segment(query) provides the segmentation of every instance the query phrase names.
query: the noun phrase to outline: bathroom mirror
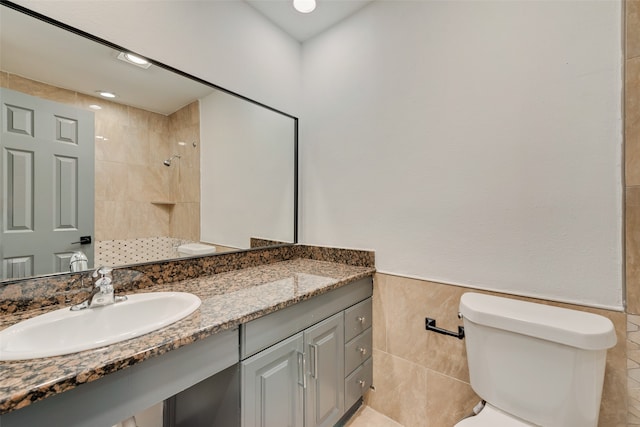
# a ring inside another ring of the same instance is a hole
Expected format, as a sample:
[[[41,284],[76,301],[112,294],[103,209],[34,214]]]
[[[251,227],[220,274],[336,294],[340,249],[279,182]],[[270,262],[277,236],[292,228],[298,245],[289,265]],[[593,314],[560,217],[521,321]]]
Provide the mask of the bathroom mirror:
[[[2,281],[68,271],[73,255],[81,250],[88,260],[77,264],[90,269],[97,265],[126,265],[202,254],[244,249],[272,244],[297,242],[297,118],[160,63],[138,64],[126,57],[128,50],[8,2],[2,2],[0,9],[0,85],[2,161],[0,167],[2,238],[0,245]],[[62,147],[60,151],[39,151],[47,144]],[[103,98],[97,91],[111,91],[116,98]],[[82,155],[72,151],[86,146]],[[51,117],[50,121],[39,122],[39,117]]]

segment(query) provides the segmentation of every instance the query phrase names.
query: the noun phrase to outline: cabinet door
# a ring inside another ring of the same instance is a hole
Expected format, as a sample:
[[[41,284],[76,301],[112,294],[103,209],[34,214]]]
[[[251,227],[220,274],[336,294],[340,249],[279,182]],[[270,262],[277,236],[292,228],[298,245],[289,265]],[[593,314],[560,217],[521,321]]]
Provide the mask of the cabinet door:
[[[309,379],[305,393],[305,427],[333,427],[343,414],[344,410],[344,326],[343,313],[341,312],[308,329],[304,333],[305,348]]]
[[[241,363],[241,369],[242,397],[241,401],[242,427],[303,427],[303,390],[304,384],[303,353],[303,334],[299,333],[247,359]]]

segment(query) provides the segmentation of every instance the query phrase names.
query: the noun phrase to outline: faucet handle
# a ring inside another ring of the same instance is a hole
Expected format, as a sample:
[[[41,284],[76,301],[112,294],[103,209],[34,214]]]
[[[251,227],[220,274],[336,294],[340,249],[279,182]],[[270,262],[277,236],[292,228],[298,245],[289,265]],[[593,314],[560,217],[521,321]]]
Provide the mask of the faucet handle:
[[[105,266],[101,266],[93,272],[92,277],[97,279],[99,274],[101,278],[103,278],[109,276],[111,276],[111,273],[113,269],[112,267]]]
[[[111,273],[113,269],[111,267],[103,266],[95,270],[92,275],[94,279],[94,283],[95,287],[99,287],[104,292],[113,292],[113,288],[111,285],[112,280]]]

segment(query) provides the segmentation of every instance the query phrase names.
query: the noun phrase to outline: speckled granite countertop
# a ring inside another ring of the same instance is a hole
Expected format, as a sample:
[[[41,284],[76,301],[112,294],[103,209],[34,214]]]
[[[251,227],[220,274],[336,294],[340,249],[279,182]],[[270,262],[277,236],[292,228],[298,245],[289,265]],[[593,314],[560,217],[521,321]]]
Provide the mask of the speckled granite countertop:
[[[277,310],[326,292],[375,273],[372,266],[359,266],[302,258],[298,258],[216,274],[198,277],[138,290],[134,292],[165,291],[191,292],[201,298],[203,304],[192,315],[163,329],[121,343],[69,355],[22,361],[0,362],[0,414],[19,409],[37,401],[97,379],[103,376],[183,346]],[[61,307],[51,306],[42,309],[5,314],[0,317],[0,330],[22,320]]]

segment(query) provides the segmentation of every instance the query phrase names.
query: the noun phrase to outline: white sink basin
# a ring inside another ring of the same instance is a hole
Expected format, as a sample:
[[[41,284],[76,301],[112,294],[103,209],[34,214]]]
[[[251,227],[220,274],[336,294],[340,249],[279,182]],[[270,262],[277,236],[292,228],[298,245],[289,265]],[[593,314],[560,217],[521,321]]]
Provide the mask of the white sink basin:
[[[189,315],[200,306],[201,300],[193,294],[178,292],[154,292],[150,293],[128,295],[128,300],[103,307],[89,308],[78,311],[71,311],[68,307],[31,318],[0,331],[0,360],[24,360],[68,354],[100,347],[133,338],[167,326]]]

